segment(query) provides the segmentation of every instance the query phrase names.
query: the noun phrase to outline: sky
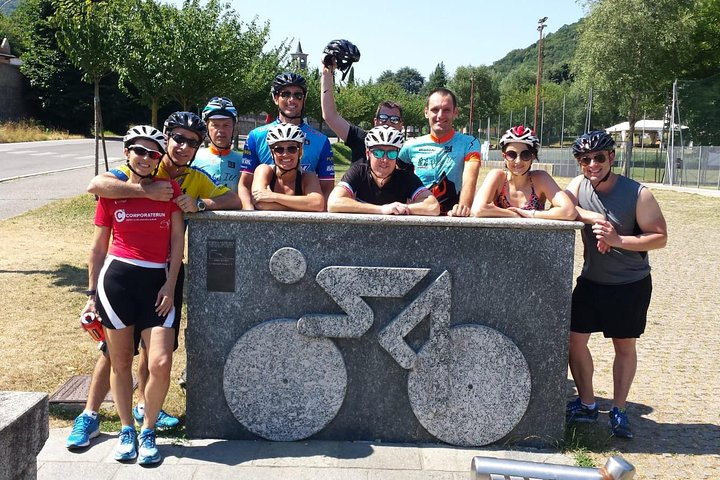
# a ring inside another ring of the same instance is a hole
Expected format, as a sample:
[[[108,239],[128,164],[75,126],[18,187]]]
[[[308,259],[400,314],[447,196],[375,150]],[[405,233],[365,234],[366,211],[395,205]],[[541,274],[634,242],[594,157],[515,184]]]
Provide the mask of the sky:
[[[511,50],[530,46],[539,39],[538,19],[548,17],[543,34],[553,33],[564,25],[574,23],[585,15],[584,9],[574,0],[472,0],[436,2],[425,0],[310,0],[299,2],[263,0],[230,0],[231,7],[247,22],[257,15],[259,22],[270,21],[270,45],[275,46],[285,39],[292,40],[291,52],[295,51],[299,40],[308,58],[309,67],[319,66],[323,49],[328,42],[334,39],[346,39],[358,46],[362,58],[355,66],[355,78],[359,80],[375,79],[385,70],[395,71],[405,66],[416,68],[426,79],[439,63],[443,62],[450,76],[459,65],[489,65],[505,56]],[[183,0],[170,0],[174,5],[181,6]]]

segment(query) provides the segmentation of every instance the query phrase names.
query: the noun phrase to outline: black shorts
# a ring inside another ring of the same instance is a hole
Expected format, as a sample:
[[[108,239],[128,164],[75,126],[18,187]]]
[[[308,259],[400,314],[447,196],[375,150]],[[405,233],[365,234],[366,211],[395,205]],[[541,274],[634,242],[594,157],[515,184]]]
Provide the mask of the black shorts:
[[[572,295],[571,322],[571,332],[584,333],[603,332],[605,338],[639,338],[645,330],[647,316],[652,290],[652,283],[651,276],[649,275],[643,279],[633,283],[620,285],[606,285],[593,282],[582,277],[577,278],[577,284]]]
[[[100,273],[97,286],[99,302],[97,306],[98,312],[101,316],[103,325],[110,329],[119,329],[133,325],[137,333],[149,328],[159,326],[178,329],[180,320],[174,308],[166,317],[157,316],[155,303],[158,292],[166,280],[166,272],[164,268],[150,268],[124,262],[115,258],[108,257]]]
[[[185,272],[184,263],[181,263],[176,283],[174,294],[175,315],[177,320],[178,327],[175,329],[174,346],[173,350],[177,350],[179,343],[179,334],[180,330],[179,326],[181,319],[183,300],[183,295]],[[137,355],[139,350],[138,349],[140,345],[144,345],[141,339],[140,332],[136,330],[135,335],[135,354]]]

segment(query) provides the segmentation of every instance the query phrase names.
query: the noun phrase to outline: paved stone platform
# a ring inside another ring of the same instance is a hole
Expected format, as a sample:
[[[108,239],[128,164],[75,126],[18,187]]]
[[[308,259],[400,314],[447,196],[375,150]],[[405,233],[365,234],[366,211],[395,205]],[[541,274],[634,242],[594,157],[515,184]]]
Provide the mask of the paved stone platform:
[[[457,480],[469,478],[472,458],[477,455],[570,465],[574,462],[567,456],[550,451],[529,450],[515,451],[488,448],[472,449],[433,444],[405,445],[358,442],[311,441],[295,442],[278,442],[231,440],[190,440],[171,438],[159,438],[158,443],[164,458],[161,464],[150,468],[129,464],[120,464],[111,457],[117,438],[111,433],[105,433],[93,440],[90,448],[77,452],[70,452],[64,446],[70,428],[59,428],[50,430],[50,437],[38,457],[38,480],[77,480],[170,479],[174,480],[227,479],[269,479],[378,480],[402,480],[406,479]]]

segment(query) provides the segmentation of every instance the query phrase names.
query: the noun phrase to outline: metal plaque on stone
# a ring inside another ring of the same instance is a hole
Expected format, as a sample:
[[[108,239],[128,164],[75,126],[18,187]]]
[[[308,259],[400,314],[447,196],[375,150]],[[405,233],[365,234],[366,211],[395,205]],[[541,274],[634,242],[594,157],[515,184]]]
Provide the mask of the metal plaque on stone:
[[[236,243],[235,239],[207,239],[207,290],[217,292],[235,292],[235,263]]]

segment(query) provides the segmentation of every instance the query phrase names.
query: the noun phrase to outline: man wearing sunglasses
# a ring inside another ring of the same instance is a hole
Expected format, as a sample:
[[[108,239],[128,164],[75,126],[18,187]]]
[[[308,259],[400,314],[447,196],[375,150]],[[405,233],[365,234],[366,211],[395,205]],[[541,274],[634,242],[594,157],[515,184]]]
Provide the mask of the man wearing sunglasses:
[[[272,100],[278,107],[278,118],[272,123],[253,129],[249,134],[244,147],[239,192],[244,209],[252,211],[255,207],[253,202],[252,191],[253,175],[256,167],[261,164],[273,165],[274,161],[267,140],[268,130],[280,124],[293,124],[299,127],[305,135],[301,165],[302,170],[313,172],[318,176],[325,201],[334,187],[335,174],[333,156],[328,137],[311,127],[303,120],[305,104],[307,93],[307,84],[305,78],[298,74],[290,72],[284,72],[275,77],[271,89]]]
[[[584,264],[572,297],[569,358],[569,366],[578,391],[578,398],[567,404],[566,415],[567,422],[595,422],[598,418],[598,407],[595,400],[592,380],[594,368],[592,355],[588,347],[589,336],[595,332],[602,332],[605,338],[612,338],[615,354],[613,366],[613,404],[609,414],[610,433],[617,437],[631,439],[633,435],[626,411],[626,401],[637,367],[636,341],[644,331],[652,289],[648,251],[665,247],[667,240],[667,226],[660,207],[650,191],[638,182],[611,171],[615,157],[615,142],[605,131],[591,131],[580,136],[573,145],[573,153],[583,173],[570,182],[566,191],[576,207],[577,219],[585,223],[582,235],[584,250]]]
[[[230,99],[223,97],[213,97],[204,108],[202,112],[202,117],[208,128],[209,147],[198,150],[194,166],[207,172],[215,182],[226,186],[237,193],[240,174],[240,167],[242,163],[242,153],[232,150],[232,142],[237,121],[237,111]]]
[[[351,162],[366,161],[366,150],[364,142],[367,132],[358,126],[350,123],[338,113],[334,97],[334,80],[335,62],[334,58],[330,58],[329,64],[323,64],[320,88],[321,88],[321,104],[323,119],[338,137],[342,141],[351,149]],[[402,131],[404,127],[403,114],[401,106],[394,102],[385,99],[378,105],[373,122],[374,126],[380,126],[384,125]]]
[[[387,126],[378,126],[368,131],[365,139],[367,162],[355,162],[343,176],[341,181],[331,194],[328,203],[328,212],[365,213],[391,215],[438,215],[440,211],[438,201],[411,170],[396,168],[399,151],[405,141],[401,132]]]
[[[430,134],[410,140],[400,152],[400,159],[405,162],[414,166],[415,172],[440,202],[442,213],[451,216],[469,216],[474,198],[481,160],[480,143],[475,137],[456,132],[452,126],[459,113],[455,94],[447,88],[437,88],[429,94],[424,111],[430,127]]]

